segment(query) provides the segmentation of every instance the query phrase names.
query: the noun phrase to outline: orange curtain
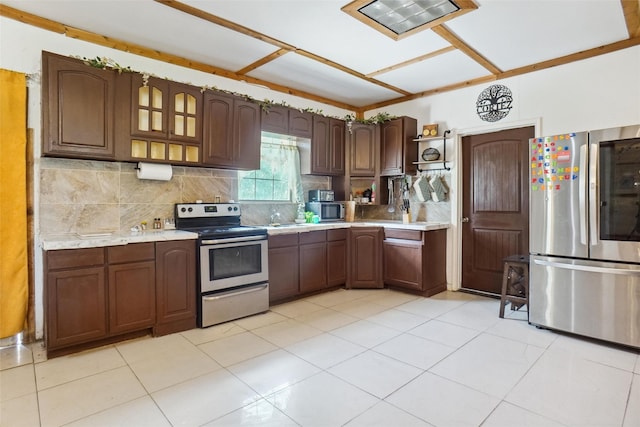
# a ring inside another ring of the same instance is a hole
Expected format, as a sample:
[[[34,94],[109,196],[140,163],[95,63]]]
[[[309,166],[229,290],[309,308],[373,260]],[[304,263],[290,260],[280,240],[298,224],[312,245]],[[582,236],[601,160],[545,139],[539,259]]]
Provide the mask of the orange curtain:
[[[24,330],[28,306],[28,264],[27,241],[27,199],[26,176],[26,76],[21,73],[0,69],[0,338],[10,337]]]

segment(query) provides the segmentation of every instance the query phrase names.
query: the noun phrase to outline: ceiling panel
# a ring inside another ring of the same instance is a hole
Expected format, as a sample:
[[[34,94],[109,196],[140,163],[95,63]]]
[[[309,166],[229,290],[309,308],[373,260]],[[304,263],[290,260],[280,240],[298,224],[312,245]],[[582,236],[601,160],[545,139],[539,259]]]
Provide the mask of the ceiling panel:
[[[64,24],[121,40],[132,42],[153,49],[209,64],[232,71],[236,71],[276,50],[275,46],[256,39],[207,22],[203,20],[174,10],[151,0],[127,0],[123,1],[95,0],[82,1],[74,0],[22,1],[8,0],[1,3],[33,13]]]
[[[251,69],[246,75],[259,80],[256,84],[345,108],[359,110],[375,104],[387,105],[417,93],[462,85],[470,80],[492,75],[499,79],[500,72],[528,66],[517,72],[527,72],[536,69],[538,63],[606,45],[608,49],[594,50],[594,54],[640,44],[640,37],[630,38],[628,24],[633,34],[640,34],[640,1],[627,1],[627,22],[621,0],[474,0],[479,7],[438,27],[396,41],[340,11],[350,0],[182,0],[48,0],[0,0],[0,4],[35,15],[29,22],[39,26],[37,16],[141,47],[141,53],[157,59],[159,52],[177,56],[176,64],[207,70],[200,63],[230,71],[230,78],[244,79],[239,70]],[[271,57],[283,44],[301,52]],[[20,14],[1,9],[3,15],[22,20]],[[221,18],[227,22],[218,24],[205,19],[207,15]],[[400,88],[396,92],[384,85]],[[584,58],[576,55],[571,60]]]
[[[629,37],[619,0],[544,0],[519,0],[515,1],[495,0],[478,0],[480,7],[476,10],[447,23],[446,26],[469,45],[504,71],[615,42]]]
[[[418,63],[376,76],[378,80],[385,82],[413,93],[421,92],[489,75],[488,71],[460,51],[453,51]]]
[[[449,46],[447,42],[431,31],[426,31],[400,41],[396,41],[363,24],[339,9],[349,1],[339,0],[324,0],[320,1],[300,0],[245,0],[209,2],[194,0],[186,0],[185,3],[266,34],[299,48],[341,64],[363,74],[367,74]]]
[[[318,62],[294,53],[289,53],[249,73],[247,75],[268,81],[290,86],[312,93],[318,93],[322,96],[352,105],[367,105],[382,99],[386,100],[398,97],[399,93],[377,86]]]

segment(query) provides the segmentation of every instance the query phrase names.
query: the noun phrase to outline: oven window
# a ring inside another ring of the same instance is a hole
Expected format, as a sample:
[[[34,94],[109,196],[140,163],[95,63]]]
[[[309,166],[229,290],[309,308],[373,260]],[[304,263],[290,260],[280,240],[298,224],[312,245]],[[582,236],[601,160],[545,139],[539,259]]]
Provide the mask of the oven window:
[[[217,249],[213,248],[209,249],[209,269],[210,281],[259,273],[262,271],[261,256],[262,247],[261,244],[231,247]]]
[[[640,139],[628,139],[619,141],[610,141],[601,143],[599,156],[600,192],[600,240],[640,241]]]

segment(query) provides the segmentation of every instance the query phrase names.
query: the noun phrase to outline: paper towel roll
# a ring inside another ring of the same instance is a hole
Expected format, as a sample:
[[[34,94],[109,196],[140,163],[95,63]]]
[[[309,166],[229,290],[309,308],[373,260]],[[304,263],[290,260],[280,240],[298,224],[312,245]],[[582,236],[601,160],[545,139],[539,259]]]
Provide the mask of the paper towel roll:
[[[167,181],[171,179],[172,175],[172,166],[164,164],[156,164],[139,162],[136,169],[138,179],[157,180]]]

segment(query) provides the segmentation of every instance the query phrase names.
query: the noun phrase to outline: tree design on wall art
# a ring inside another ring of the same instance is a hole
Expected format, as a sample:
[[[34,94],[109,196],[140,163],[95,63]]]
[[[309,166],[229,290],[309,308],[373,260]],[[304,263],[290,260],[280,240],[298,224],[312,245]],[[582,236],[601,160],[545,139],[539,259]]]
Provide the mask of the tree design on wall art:
[[[495,122],[507,116],[513,104],[513,98],[510,89],[502,85],[496,84],[484,89],[478,97],[476,104],[476,111],[478,115],[482,120],[490,122]]]

